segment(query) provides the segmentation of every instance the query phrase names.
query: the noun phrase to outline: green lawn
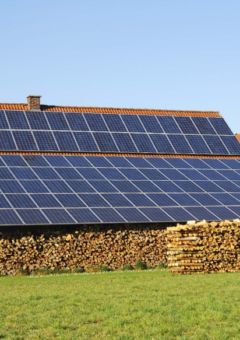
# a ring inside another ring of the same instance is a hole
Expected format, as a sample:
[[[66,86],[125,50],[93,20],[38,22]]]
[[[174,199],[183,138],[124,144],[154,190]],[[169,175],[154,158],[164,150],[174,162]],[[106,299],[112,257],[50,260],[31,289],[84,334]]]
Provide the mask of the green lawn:
[[[65,275],[38,277],[0,277],[0,339],[111,339],[219,339],[240,339],[240,273],[184,276],[175,276],[165,271],[154,270],[128,273],[107,273],[84,275]]]

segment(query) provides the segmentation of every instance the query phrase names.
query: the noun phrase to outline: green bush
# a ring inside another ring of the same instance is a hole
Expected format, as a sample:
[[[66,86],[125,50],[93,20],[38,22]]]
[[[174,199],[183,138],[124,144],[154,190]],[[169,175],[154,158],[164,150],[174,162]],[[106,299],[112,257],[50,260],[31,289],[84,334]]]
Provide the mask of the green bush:
[[[134,270],[133,266],[128,264],[125,264],[122,269],[124,271]]]
[[[29,275],[28,271],[25,269],[19,269],[16,274],[16,276],[25,276]]]
[[[83,273],[84,271],[84,269],[80,268],[76,268],[78,267],[74,268],[70,271],[73,273]]]
[[[40,275],[48,275],[52,274],[52,270],[48,268],[41,268],[43,269],[38,269],[32,272],[31,275],[35,276]]]
[[[52,272],[52,274],[66,274],[70,272],[69,269],[61,269],[55,268]]]
[[[159,269],[166,269],[168,267],[167,264],[163,263],[160,263],[158,266]]]
[[[107,272],[112,270],[108,267],[109,266],[104,265],[99,265],[98,270],[99,268],[99,272]]]
[[[138,270],[146,270],[147,268],[146,264],[142,263],[144,262],[138,261],[135,266],[135,269]]]

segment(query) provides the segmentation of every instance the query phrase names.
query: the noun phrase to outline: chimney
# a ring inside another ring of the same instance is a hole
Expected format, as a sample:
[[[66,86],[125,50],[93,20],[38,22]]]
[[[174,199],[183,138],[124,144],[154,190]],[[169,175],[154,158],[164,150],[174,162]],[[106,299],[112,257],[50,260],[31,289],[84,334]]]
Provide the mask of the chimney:
[[[41,110],[40,105],[40,100],[41,96],[37,95],[30,95],[28,96],[27,97],[28,105],[30,110],[33,111],[37,111]]]

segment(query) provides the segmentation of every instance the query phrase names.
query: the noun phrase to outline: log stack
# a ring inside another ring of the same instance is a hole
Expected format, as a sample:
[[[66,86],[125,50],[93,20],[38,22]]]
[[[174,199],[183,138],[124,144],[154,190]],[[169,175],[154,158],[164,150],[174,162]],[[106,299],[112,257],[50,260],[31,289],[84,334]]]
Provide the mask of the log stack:
[[[135,227],[123,225],[117,227],[111,226],[89,226],[81,227],[70,230],[69,227],[61,230],[49,229],[43,232],[21,232],[7,233],[0,235],[0,275],[15,275],[19,269],[25,269],[30,273],[38,269],[48,268],[53,269],[67,269],[80,268],[85,270],[89,267],[94,266],[105,265],[112,269],[121,268],[125,264],[135,265],[137,261],[141,261],[150,266],[155,267],[162,263],[166,263],[166,244],[165,240],[166,226],[160,225],[144,225]]]
[[[227,220],[219,222],[213,222],[209,223],[205,221],[198,222],[190,221],[185,225],[179,225],[167,228],[167,249],[168,265],[172,273],[181,274],[203,273],[232,272],[240,271],[240,220],[237,219],[232,221]]]

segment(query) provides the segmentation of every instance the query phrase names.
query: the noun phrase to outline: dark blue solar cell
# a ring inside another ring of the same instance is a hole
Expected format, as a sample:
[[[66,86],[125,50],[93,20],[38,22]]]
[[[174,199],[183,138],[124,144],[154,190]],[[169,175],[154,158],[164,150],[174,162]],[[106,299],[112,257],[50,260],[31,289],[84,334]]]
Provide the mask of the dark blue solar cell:
[[[169,222],[173,219],[164,212],[160,209],[158,208],[140,208],[141,212],[147,216],[149,218],[151,222]]]
[[[193,215],[196,219],[197,220],[199,221],[204,219],[209,221],[213,221],[217,219],[216,215],[213,214],[209,211],[203,207],[186,207],[187,211]]]
[[[14,179],[14,177],[11,172],[10,172],[8,168],[4,167],[3,167],[1,168],[0,169],[0,179]]]
[[[107,160],[116,167],[119,168],[117,167],[124,168],[132,168],[133,166],[132,164],[127,161],[124,157],[110,156],[111,157],[106,157]]]
[[[124,222],[126,221],[112,208],[95,208],[91,210],[100,218],[103,223],[106,222],[112,223],[115,222],[117,223]]]
[[[204,136],[204,138],[210,149],[213,154],[228,154],[228,152],[224,145],[223,144],[221,140],[218,136]]]
[[[148,135],[146,134],[131,134],[132,139],[133,139],[135,144],[138,149],[139,152],[148,153],[155,153],[156,151],[156,150],[153,145]]]
[[[125,178],[117,169],[109,168],[99,168],[99,172],[101,172],[104,177],[109,180],[110,180],[119,179],[117,180],[125,179]],[[121,169],[124,170],[128,170],[128,171],[131,169]]]
[[[184,180],[188,179],[177,170],[173,169],[161,169],[160,171],[167,177],[162,179],[168,179],[168,178],[172,180]]]
[[[181,173],[191,180],[206,180],[206,176],[205,178],[201,173],[196,170],[192,169],[181,169]]]
[[[45,117],[44,112],[38,111],[26,111],[26,116],[30,126],[32,130],[48,130],[50,129],[47,121]]]
[[[209,206],[213,205],[211,206],[221,205],[221,203],[214,199],[211,195],[207,194],[203,194],[205,193],[201,194],[191,194],[191,196],[201,204],[205,206]]]
[[[177,135],[168,135],[168,137],[173,146],[177,153],[183,153],[188,154],[193,153],[193,152],[186,140],[185,136],[175,134]]]
[[[12,135],[10,131],[1,131],[0,136],[0,149],[3,150],[16,150],[16,146],[13,139]]]
[[[216,133],[209,122],[207,117],[192,117],[192,119],[194,123],[198,129],[201,134],[216,134]]]
[[[67,180],[67,179],[71,180],[69,179],[83,179],[83,178],[75,169],[71,168],[57,168],[55,169],[56,171],[62,178]]]
[[[49,167],[49,165],[42,156],[26,155],[24,156],[22,156],[22,157],[26,163],[32,167],[38,166],[39,167]]]
[[[202,161],[211,167],[215,170],[220,169],[229,169],[228,167],[219,160],[217,159],[209,159],[205,158],[207,159],[202,159]]]
[[[20,181],[21,184],[28,193],[45,193],[49,192],[47,188],[43,185],[41,181],[37,180],[33,180],[29,181]]]
[[[49,181],[44,181],[44,183],[49,189],[52,193],[71,193],[72,191],[65,182],[60,180],[56,180],[52,181],[48,180]]]
[[[75,167],[92,167],[92,164],[82,156],[65,156],[65,157],[67,160],[68,161]]]
[[[186,192],[202,192],[203,190],[197,186],[197,185],[190,181],[174,181],[175,185],[176,184]],[[211,183],[210,181],[209,183]],[[198,185],[198,182],[197,183]]]
[[[95,141],[91,132],[75,132],[73,133],[78,144],[80,152],[81,151],[99,151],[98,147]]]
[[[81,201],[77,195],[73,194],[55,194],[55,196],[64,207],[86,207],[86,205]]]
[[[178,222],[184,221],[184,222],[189,220],[193,220],[195,219],[194,216],[182,208],[178,207],[174,208],[163,208],[164,211],[175,221],[180,221]]]
[[[157,205],[146,196],[147,195],[141,194],[125,194],[126,197],[132,202],[134,206],[143,206],[141,207],[148,206],[155,206]]]
[[[153,180],[167,180],[167,177],[165,176],[159,171],[155,169],[141,169],[141,171],[148,179]]]
[[[0,190],[4,193],[24,193],[24,191],[22,187],[20,185],[16,180],[3,180],[1,181],[0,182]]]
[[[5,111],[6,113],[7,118],[10,125],[11,129],[23,130],[27,130],[30,128],[28,124],[27,120],[25,116],[24,111]]]
[[[3,225],[16,225],[23,224],[22,222],[15,212],[16,211],[14,211],[10,209],[7,210],[3,209],[5,210],[0,210],[0,224]]]
[[[35,208],[37,207],[35,203],[33,201],[28,195],[24,194],[10,194],[5,196],[7,197],[7,198],[14,208]]]
[[[102,167],[106,168],[109,167],[113,167],[111,163],[109,162],[108,161],[105,157],[101,156],[87,156],[86,159],[96,167],[99,168],[97,167]]]
[[[36,168],[38,167],[34,168],[34,170],[37,175],[40,179],[60,179],[60,177],[58,175],[53,169],[49,168]]]
[[[137,151],[136,147],[135,146],[132,139],[128,133],[113,133],[112,135],[117,146],[120,152],[132,152],[136,153]]]
[[[170,116],[159,116],[155,117],[157,118],[163,129],[165,133],[181,133],[181,132],[178,126],[174,120],[174,118]]]
[[[37,177],[31,169],[29,168],[24,167],[24,168],[17,167],[13,167],[12,169],[11,167],[11,170],[14,175],[17,179],[38,179]]]
[[[27,224],[31,225],[34,224],[49,224],[48,220],[46,218],[39,209],[18,209],[16,210],[26,225]]]
[[[71,132],[54,132],[54,135],[58,144],[59,148],[61,151],[66,150],[66,151],[70,150],[74,151],[78,151],[79,149],[75,141]]]
[[[33,134],[38,146],[39,150],[59,150],[54,138],[52,132],[44,131],[33,131]]]
[[[187,194],[183,193],[180,194],[169,194],[170,197],[176,201],[179,205],[184,206],[197,206],[200,204],[191,197]]]
[[[202,137],[203,136],[195,135],[186,135],[186,137],[190,145],[194,152],[194,153],[203,154],[211,154],[211,152],[209,148],[207,146],[205,142]]]
[[[143,192],[149,192],[147,193],[156,192],[160,192],[161,190],[156,186],[150,182],[148,181],[134,181],[134,185],[135,185]]]
[[[109,204],[98,194],[79,194],[78,196],[84,201],[87,206],[92,207],[109,207]],[[107,194],[106,196],[113,196],[108,194]]]
[[[82,176],[83,178],[88,179],[104,179],[104,178],[101,174],[100,172],[93,168],[79,168],[78,171]]]
[[[47,118],[52,130],[69,130],[69,127],[65,118],[64,114],[61,112],[45,112]]]
[[[5,115],[3,110],[0,110],[0,127],[1,131],[3,129],[9,129],[9,128]]]
[[[160,126],[158,121],[156,117],[154,116],[143,115],[139,115],[139,118],[144,126],[146,131],[152,133],[163,133],[163,130],[161,126]]]
[[[233,135],[233,133],[223,118],[209,118],[210,123],[211,123],[215,130],[216,130],[217,134],[222,135]]]
[[[194,168],[199,169],[209,169],[209,166],[200,159],[190,158],[184,158],[185,163],[186,162]]]
[[[79,181],[70,180],[72,181],[67,181],[67,184],[72,188],[74,192],[79,193],[91,193],[96,191],[85,181]]]
[[[10,208],[11,207],[9,203],[7,201],[3,195],[0,195],[0,208]]]
[[[49,194],[32,194],[31,196],[38,206],[38,207],[42,208],[55,207],[61,207],[61,204],[57,201],[53,195]]]
[[[38,150],[38,148],[33,137],[32,132],[28,131],[13,131],[13,135],[15,139],[18,149],[19,150]]]
[[[224,205],[236,205],[240,204],[240,202],[236,199],[230,195],[226,193],[222,193],[220,194],[212,194],[213,198],[214,197]]]
[[[84,208],[80,209],[68,209],[68,211],[77,222],[78,223],[97,223],[101,222],[99,218],[94,214],[92,213],[90,209],[87,209]]]
[[[125,219],[128,222],[143,222],[147,221],[151,220],[144,215],[138,210],[135,208],[120,208],[116,209]]]
[[[93,134],[95,139],[98,145],[100,151],[117,152],[118,150],[110,133],[104,133],[96,132],[94,133]]]
[[[232,180],[240,180],[240,175],[234,171],[232,170],[218,170],[219,173],[227,179]]]
[[[230,209],[235,213],[237,218],[239,218],[240,216],[240,206],[231,206]]]
[[[110,131],[111,132],[115,131],[116,132],[125,132],[127,131],[123,123],[120,115],[114,114],[103,114],[102,116]]]
[[[133,164],[136,168],[153,168],[153,166],[143,158],[139,157],[127,157],[127,160]]]
[[[154,184],[158,186],[163,192],[182,192],[182,190],[180,188],[170,181],[154,181]]]
[[[160,169],[163,168],[172,168],[172,164],[171,166],[167,161],[166,163],[166,160],[162,158],[158,158],[150,157],[149,158],[145,158],[145,160],[146,160],[150,163],[155,167]]]
[[[95,191],[102,192],[117,192],[117,188],[116,190],[109,182],[105,181],[100,181],[97,180],[93,181],[89,181],[89,183],[97,190]],[[114,181],[113,185],[115,183]]]
[[[125,114],[121,116],[129,132],[146,132],[137,115],[129,115]]]
[[[225,207],[221,207],[223,206],[219,207],[209,207],[209,210],[214,214],[221,220],[225,220],[226,219],[231,220],[238,217],[238,214],[233,212]]]
[[[83,113],[73,112],[66,112],[68,113],[64,113],[67,120],[71,129],[73,130],[84,131],[89,131],[88,127],[84,118],[82,114]]]
[[[26,167],[28,166],[24,160],[23,160],[21,156],[17,155],[3,155],[1,156],[3,160],[6,164],[8,166],[17,166]],[[1,161],[0,167],[1,166],[3,165]]]
[[[229,181],[216,181],[218,182],[214,182],[217,184],[226,191],[229,192],[240,192],[240,187]]]
[[[216,182],[216,184],[212,183],[214,182],[208,181],[197,181],[196,184],[201,187],[201,188],[207,192],[221,192],[223,191],[217,184],[221,181]]]
[[[89,113],[85,113],[84,116],[89,126],[91,131],[108,131],[107,125],[105,123],[103,119],[101,114]]]
[[[175,116],[174,118],[181,130],[184,134],[197,134],[199,133],[195,126],[194,125],[190,117]]]
[[[111,206],[116,207],[122,207],[133,206],[131,202],[130,202],[121,194],[103,194],[102,196],[108,201]]]
[[[240,162],[236,161],[238,160],[230,159],[221,159],[220,161],[230,168],[231,169],[233,169],[240,170]]]
[[[76,223],[74,219],[68,214],[68,212],[63,209],[43,209],[43,211],[44,213],[51,222],[51,223],[58,224],[72,223]]]
[[[112,181],[112,183],[119,191],[124,193],[125,192],[139,192],[139,189],[135,186],[129,181],[125,181],[121,180],[122,181]]]
[[[228,150],[230,154],[240,154],[240,144],[236,137],[234,136],[222,136],[221,139],[225,145],[225,146]]]
[[[212,170],[200,170],[201,173],[209,179],[212,180],[224,180],[224,177],[217,172],[218,171]]]
[[[138,180],[145,179],[146,181],[146,177],[141,174],[141,172],[136,169],[122,169],[120,170],[127,179],[134,180]]]
[[[56,156],[44,156],[44,157],[47,161],[48,162],[49,162],[51,166],[56,167],[71,167],[71,165],[69,163],[63,156],[58,155]]]
[[[153,134],[149,135],[155,147],[159,153],[175,153],[175,151],[169,141],[168,137],[166,135],[162,135]]]
[[[159,206],[177,206],[178,204],[171,199],[168,195],[164,194],[148,194],[147,196],[152,200]]]

